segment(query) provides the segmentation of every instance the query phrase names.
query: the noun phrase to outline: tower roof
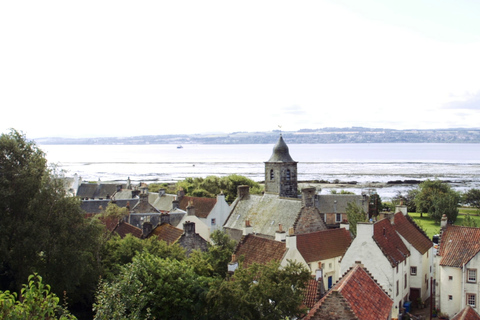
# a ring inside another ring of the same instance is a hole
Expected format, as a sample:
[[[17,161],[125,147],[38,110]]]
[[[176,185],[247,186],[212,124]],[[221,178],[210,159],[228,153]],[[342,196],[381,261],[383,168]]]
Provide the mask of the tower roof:
[[[289,153],[289,149],[287,145],[283,139],[282,135],[280,135],[279,139],[273,149],[273,153],[268,162],[294,162]]]

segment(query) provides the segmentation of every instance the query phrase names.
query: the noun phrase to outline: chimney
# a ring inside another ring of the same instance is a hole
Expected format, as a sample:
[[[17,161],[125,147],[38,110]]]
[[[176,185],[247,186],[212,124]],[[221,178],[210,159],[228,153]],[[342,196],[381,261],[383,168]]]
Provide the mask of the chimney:
[[[316,189],[317,188],[313,187],[302,188],[302,206],[307,207],[314,207],[314,202],[316,193]]]
[[[346,228],[344,229],[349,230],[349,222],[344,220],[344,221],[341,222],[339,226],[339,228]]]
[[[249,196],[249,186],[247,185],[241,185],[237,187],[237,196],[239,199],[243,199]]]
[[[279,224],[279,229],[276,231],[275,236],[275,240],[280,242],[285,241],[286,237],[286,233],[283,229],[283,228],[282,224]]]
[[[148,194],[142,193],[140,195],[139,193],[139,198],[141,203],[148,203]]]
[[[235,254],[232,254],[232,258],[230,263],[228,265],[228,272],[229,274],[233,274],[238,267],[238,262]]]
[[[170,214],[166,213],[164,213],[160,215],[160,224],[167,223],[165,224],[170,224]]]
[[[194,216],[195,214],[195,208],[193,204],[193,201],[189,201],[188,204],[187,209],[186,207],[187,215],[190,216]]]
[[[195,223],[193,222],[187,221],[183,224],[184,234],[188,237],[193,236],[195,233]]]
[[[319,279],[322,279],[322,262],[318,262],[318,267],[315,272],[315,277],[316,281],[319,281]]]
[[[243,235],[247,235],[253,233],[253,227],[252,227],[250,222],[249,220],[245,220],[245,226],[243,231]]]
[[[297,249],[296,242],[296,236],[294,233],[294,228],[292,227],[290,227],[288,232],[288,236],[286,238],[286,248],[289,249],[295,250]]]
[[[160,197],[161,197],[166,194],[166,189],[162,188],[160,188],[158,192],[159,196]]]
[[[131,181],[129,177],[128,176],[126,187],[126,189],[131,190],[132,188]]]
[[[357,225],[357,238],[361,239],[361,238],[365,239],[372,238],[372,237],[374,233],[374,223],[366,222],[358,222]]]
[[[400,212],[405,216],[407,215],[407,206],[403,205],[403,200],[400,204],[395,207],[395,213]]]
[[[142,234],[145,239],[152,231],[153,229],[153,226],[149,218],[151,217],[147,217],[143,223],[142,228]]]
[[[224,202],[225,200],[225,196],[222,191],[221,193],[217,195],[217,203],[220,202]]]
[[[447,227],[448,221],[447,216],[444,214],[443,213],[441,220],[440,227],[441,225],[441,230],[443,230]]]
[[[120,192],[122,189],[122,185],[116,185],[116,192]]]
[[[172,203],[172,211],[176,209],[178,209],[179,204],[178,200],[173,200]]]
[[[180,188],[177,192],[177,199],[176,199],[179,203],[185,195],[185,190],[184,192],[183,188]]]

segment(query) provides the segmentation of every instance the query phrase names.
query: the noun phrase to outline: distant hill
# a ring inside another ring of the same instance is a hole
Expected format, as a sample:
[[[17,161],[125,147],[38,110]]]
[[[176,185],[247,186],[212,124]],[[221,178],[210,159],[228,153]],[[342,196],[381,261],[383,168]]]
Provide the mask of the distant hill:
[[[103,145],[122,144],[175,144],[179,145],[186,144],[270,144],[276,142],[281,132],[289,144],[317,144],[340,143],[480,143],[480,128],[470,129],[461,128],[451,129],[411,130],[402,130],[354,127],[348,128],[337,128],[303,129],[296,131],[282,131],[276,130],[268,132],[237,132],[222,134],[163,135],[123,137],[81,138],[76,139],[68,138],[40,138],[34,140],[39,144],[99,144]]]

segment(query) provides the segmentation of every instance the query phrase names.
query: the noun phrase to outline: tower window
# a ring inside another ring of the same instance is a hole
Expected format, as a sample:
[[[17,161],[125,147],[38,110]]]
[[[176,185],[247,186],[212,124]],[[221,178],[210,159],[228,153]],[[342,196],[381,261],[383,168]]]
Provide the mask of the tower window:
[[[291,180],[291,174],[289,169],[287,169],[286,172],[286,180],[289,181]]]
[[[272,168],[270,171],[270,180],[274,180],[274,171]]]

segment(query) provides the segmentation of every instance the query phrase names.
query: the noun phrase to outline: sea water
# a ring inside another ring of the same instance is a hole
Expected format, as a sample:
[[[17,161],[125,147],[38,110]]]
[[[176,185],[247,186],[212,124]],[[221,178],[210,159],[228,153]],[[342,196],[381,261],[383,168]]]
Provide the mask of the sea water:
[[[211,175],[224,176],[232,174],[244,175],[256,181],[264,181],[264,162],[270,158],[274,145],[257,144],[243,145],[223,145],[187,144],[180,148],[175,145],[40,145],[50,164],[55,164],[65,171],[67,176],[73,176],[76,172],[85,181],[105,181],[125,182],[128,177],[135,182],[173,182],[189,177],[205,177]],[[344,182],[355,181],[364,187],[370,183],[385,183],[398,180],[420,180],[433,179],[448,180],[454,189],[461,191],[471,188],[480,188],[480,144],[409,144],[289,144],[290,155],[298,164],[298,181],[312,180],[339,181]],[[404,192],[413,186],[394,185],[377,191],[382,198],[391,198],[399,191]],[[347,190],[357,193],[362,192],[361,188],[352,187]],[[328,193],[330,188],[326,188],[321,193]]]

